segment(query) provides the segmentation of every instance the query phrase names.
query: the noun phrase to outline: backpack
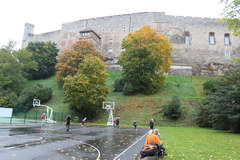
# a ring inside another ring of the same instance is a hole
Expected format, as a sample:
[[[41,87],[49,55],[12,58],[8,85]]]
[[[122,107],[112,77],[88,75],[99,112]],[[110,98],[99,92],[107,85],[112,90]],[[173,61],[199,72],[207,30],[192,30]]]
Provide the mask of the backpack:
[[[141,158],[143,158],[149,156],[154,156],[158,154],[158,149],[156,145],[149,144],[145,146],[144,147],[141,151],[140,154],[141,154]]]

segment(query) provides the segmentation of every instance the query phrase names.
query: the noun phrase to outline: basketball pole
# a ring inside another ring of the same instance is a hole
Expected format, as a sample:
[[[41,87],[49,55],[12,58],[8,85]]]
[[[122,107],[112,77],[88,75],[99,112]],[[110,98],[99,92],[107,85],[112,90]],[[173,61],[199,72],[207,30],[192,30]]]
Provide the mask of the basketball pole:
[[[112,109],[109,109],[109,115],[107,125],[112,126],[114,125],[113,120],[113,113]]]
[[[108,110],[109,110],[109,114],[107,124],[109,126],[113,126],[114,125],[113,118],[113,110],[115,106],[115,103],[113,102],[103,102],[103,107],[101,108]]]

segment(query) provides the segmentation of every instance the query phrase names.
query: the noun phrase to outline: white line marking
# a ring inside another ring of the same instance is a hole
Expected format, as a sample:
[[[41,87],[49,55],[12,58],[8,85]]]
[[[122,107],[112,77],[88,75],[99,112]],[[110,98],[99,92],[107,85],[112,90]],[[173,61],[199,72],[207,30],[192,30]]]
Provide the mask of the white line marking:
[[[98,158],[97,156],[96,160],[100,160],[99,157],[100,159],[100,155],[101,155],[99,150],[98,150],[99,149],[94,146],[90,144],[86,143],[82,141],[75,140],[75,141],[80,142],[84,144],[88,145],[96,150],[97,150],[98,153]]]
[[[115,160],[119,157],[129,149],[139,141],[145,136],[150,132],[148,132],[145,134],[134,143],[126,149],[116,157],[112,160]]]

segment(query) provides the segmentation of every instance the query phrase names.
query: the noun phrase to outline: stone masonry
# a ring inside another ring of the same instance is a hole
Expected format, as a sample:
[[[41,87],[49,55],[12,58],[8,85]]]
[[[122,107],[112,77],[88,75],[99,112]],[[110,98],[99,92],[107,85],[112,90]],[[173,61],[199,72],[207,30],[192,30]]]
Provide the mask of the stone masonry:
[[[61,30],[39,34],[33,34],[34,25],[26,23],[25,27],[22,45],[23,48],[27,46],[28,42],[35,41],[51,41],[55,42],[60,50],[59,55],[66,48],[70,47],[77,40],[82,39],[81,36],[90,35],[94,35],[100,39],[95,41],[99,43],[98,49],[105,54],[107,60],[108,68],[114,70],[118,69],[116,63],[119,56],[122,51],[121,44],[122,40],[131,32],[138,30],[144,25],[148,25],[160,34],[163,34],[168,37],[173,46],[172,58],[173,64],[171,70],[173,74],[194,75],[200,75],[215,76],[222,75],[223,73],[234,65],[231,59],[240,57],[237,53],[238,48],[239,50],[240,39],[231,35],[227,27],[227,24],[215,19],[207,18],[191,17],[175,16],[167,15],[163,12],[144,12],[140,13],[136,13],[86,19],[62,24]],[[83,34],[87,31],[91,31],[91,34]]]

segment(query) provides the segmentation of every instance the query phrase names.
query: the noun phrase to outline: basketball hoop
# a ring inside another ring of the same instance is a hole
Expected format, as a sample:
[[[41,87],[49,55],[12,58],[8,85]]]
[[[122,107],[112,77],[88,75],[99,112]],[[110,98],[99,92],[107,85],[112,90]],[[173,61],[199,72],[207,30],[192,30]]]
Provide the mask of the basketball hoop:
[[[46,105],[42,105],[40,104],[40,100],[39,99],[35,99],[34,97],[33,102],[33,107],[39,106],[46,107],[47,111],[47,113],[46,118],[47,122],[51,123],[55,123],[56,122],[52,120],[53,114],[53,109],[50,107]]]
[[[113,120],[113,111],[115,104],[115,102],[103,102],[103,104],[102,108],[108,110],[109,110],[109,115],[107,125],[113,126],[114,125]]]
[[[115,104],[115,102],[111,102],[105,101],[107,102],[103,102],[103,104],[102,108],[105,109],[109,110],[112,109],[113,111]]]
[[[40,100],[39,99],[35,99],[34,97],[33,102],[33,107],[38,106],[40,106]]]

